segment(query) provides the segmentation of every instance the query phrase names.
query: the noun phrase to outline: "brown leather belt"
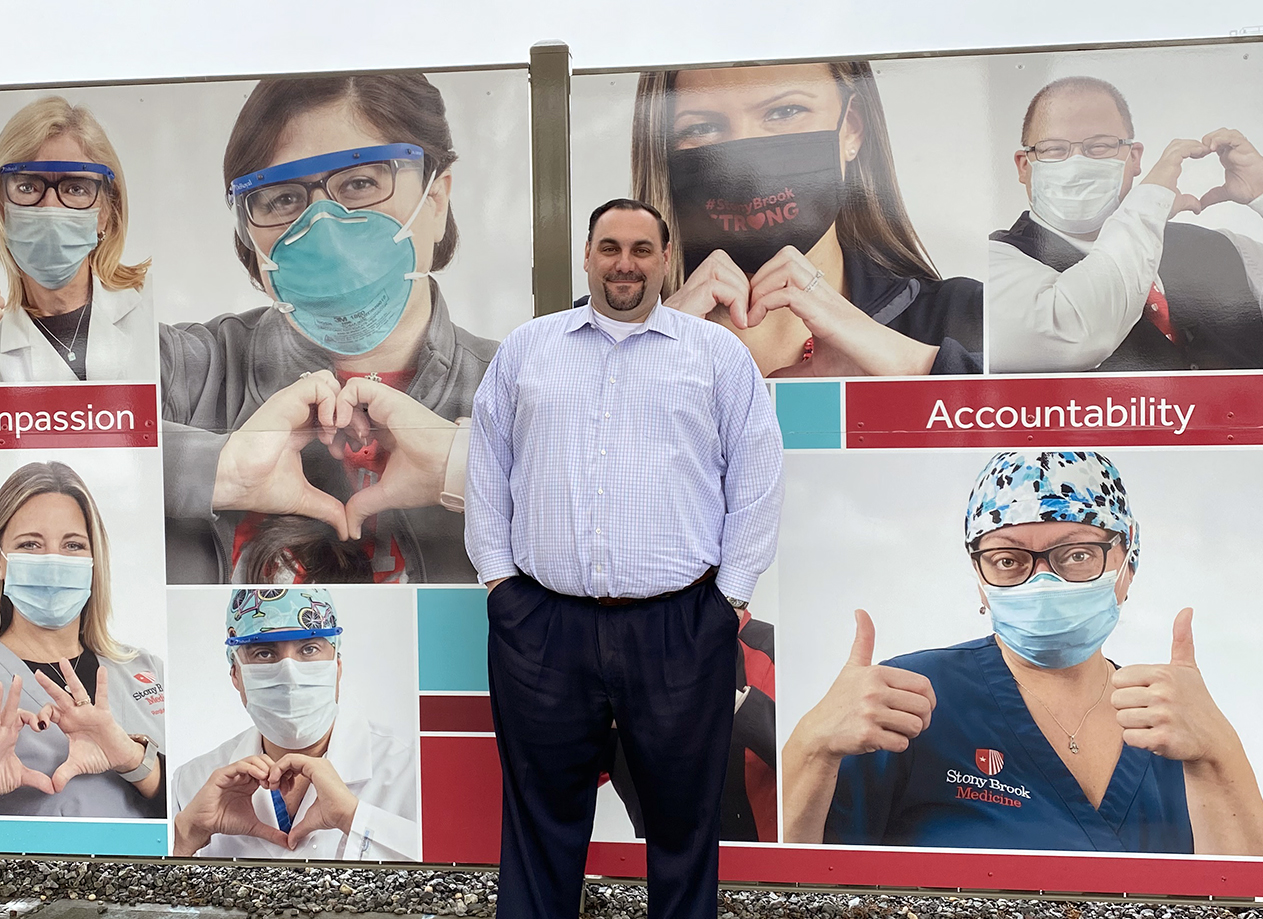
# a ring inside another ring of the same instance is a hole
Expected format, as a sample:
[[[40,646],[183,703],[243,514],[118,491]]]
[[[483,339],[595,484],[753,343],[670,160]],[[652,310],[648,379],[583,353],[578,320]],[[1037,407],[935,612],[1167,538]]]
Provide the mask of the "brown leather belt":
[[[603,606],[624,606],[661,600],[680,594],[716,576],[718,570],[717,566],[712,566],[694,581],[682,588],[645,598],[619,597],[599,597],[594,599],[597,604]]]

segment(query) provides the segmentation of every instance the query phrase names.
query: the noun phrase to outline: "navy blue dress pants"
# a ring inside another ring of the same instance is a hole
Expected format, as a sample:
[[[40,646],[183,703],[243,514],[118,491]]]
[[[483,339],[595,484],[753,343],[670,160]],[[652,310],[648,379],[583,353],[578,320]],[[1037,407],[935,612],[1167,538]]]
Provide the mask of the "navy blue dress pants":
[[[608,754],[612,724],[615,720],[643,812],[647,848],[649,916],[653,919],[715,919],[717,911],[720,805],[732,733],[738,618],[711,578],[670,596],[619,606],[554,593],[528,577],[518,576],[499,584],[488,596],[490,695],[503,774],[502,846],[497,907],[497,919],[569,919],[578,915],[587,849],[592,831],[599,774]]]

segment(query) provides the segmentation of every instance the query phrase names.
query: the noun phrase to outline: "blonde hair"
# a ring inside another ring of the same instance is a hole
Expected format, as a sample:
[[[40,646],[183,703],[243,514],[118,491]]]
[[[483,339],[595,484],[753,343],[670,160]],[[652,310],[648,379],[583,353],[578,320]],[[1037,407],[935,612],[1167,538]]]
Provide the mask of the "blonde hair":
[[[81,479],[68,465],[55,461],[29,463],[16,470],[0,487],[0,537],[4,532],[15,513],[33,497],[43,494],[63,494],[73,498],[79,506],[86,522],[93,563],[91,594],[81,614],[80,625],[80,642],[97,655],[116,661],[128,661],[136,656],[136,650],[124,646],[111,637],[108,628],[112,613],[108,540],[97,505]],[[8,628],[13,612],[12,602],[5,596],[0,601],[0,634]]]
[[[0,164],[33,160],[44,142],[62,135],[70,135],[82,146],[87,160],[107,166],[114,172],[114,181],[105,183],[102,190],[106,223],[99,243],[89,257],[92,274],[106,289],[141,289],[150,264],[149,260],[130,266],[121,263],[126,238],[128,211],[125,179],[118,156],[100,124],[85,106],[73,106],[61,96],[48,96],[29,104],[16,113],[0,131]],[[8,304],[30,308],[26,300],[21,272],[6,246],[0,246],[0,258],[8,283]],[[3,227],[0,223],[0,242],[4,242]],[[0,200],[0,207],[12,206],[6,201]]]
[[[834,224],[841,248],[861,251],[881,266],[902,276],[936,280],[940,277],[911,224],[898,187],[890,141],[876,84],[868,62],[830,62],[828,66],[843,96],[843,104],[857,107],[864,126],[864,138],[855,160],[846,166],[844,203]],[[667,297],[683,284],[683,244],[672,206],[668,160],[677,71],[642,72],[639,79],[633,116],[631,160],[632,182],[631,197],[655,206],[666,219],[674,246],[662,296]]]

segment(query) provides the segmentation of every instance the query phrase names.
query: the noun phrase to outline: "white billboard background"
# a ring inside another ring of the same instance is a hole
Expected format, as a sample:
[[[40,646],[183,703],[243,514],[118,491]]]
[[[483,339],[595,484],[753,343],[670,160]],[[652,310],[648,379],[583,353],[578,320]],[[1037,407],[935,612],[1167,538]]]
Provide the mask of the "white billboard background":
[[[780,548],[781,622],[777,636],[779,749],[804,713],[821,699],[848,656],[854,635],[853,609],[865,608],[875,622],[875,662],[908,652],[948,646],[991,633],[990,618],[980,615],[977,582],[963,544],[963,518],[974,480],[995,451],[924,451],[788,453]],[[1117,628],[1104,645],[1104,653],[1119,665],[1169,662],[1173,619],[1182,607],[1192,607],[1196,661],[1213,699],[1235,728],[1256,771],[1263,767],[1263,670],[1256,665],[1263,646],[1263,595],[1258,588],[1258,521],[1263,518],[1263,479],[1258,473],[1263,455],[1256,448],[1129,449],[1103,449],[1120,471],[1141,530],[1141,559]]]
[[[125,263],[151,258],[155,313],[159,322],[201,321],[270,304],[270,298],[252,285],[234,250],[234,218],[225,203],[222,165],[224,150],[236,117],[256,81],[227,81],[0,91],[0,126],[27,103],[54,93],[88,107],[101,123],[119,155],[127,182],[130,215]],[[453,166],[452,206],[461,240],[453,261],[435,276],[456,324],[479,336],[498,339],[532,315],[530,171],[529,160],[529,89],[526,69],[426,74],[443,95],[458,160]]]
[[[416,590],[393,586],[343,586],[328,588],[343,631],[340,648],[343,664],[338,717],[371,720],[406,740],[418,741]],[[226,613],[233,588],[226,586],[206,587],[171,587],[166,598],[170,631],[170,655],[167,668],[168,696],[167,718],[168,762],[172,775],[179,766],[250,727],[252,723],[231,680],[225,651]]]

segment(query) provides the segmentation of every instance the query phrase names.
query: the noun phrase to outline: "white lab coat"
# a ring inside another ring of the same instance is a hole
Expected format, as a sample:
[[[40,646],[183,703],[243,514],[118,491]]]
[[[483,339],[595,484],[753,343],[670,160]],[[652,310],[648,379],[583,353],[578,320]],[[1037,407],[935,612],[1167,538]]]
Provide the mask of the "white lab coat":
[[[157,379],[156,332],[151,285],[147,280],[142,289],[108,290],[98,281],[94,281],[91,313],[87,330],[87,381],[125,381],[151,382]],[[16,304],[9,304],[0,315],[0,382],[79,382],[57,350],[37,327],[28,312]]]
[[[75,776],[60,793],[50,795],[24,786],[0,797],[0,815],[13,816],[78,817],[155,819],[162,816],[166,802],[146,799],[119,775],[113,772]],[[109,704],[114,719],[127,734],[147,734],[165,755],[165,691],[162,660],[143,650],[127,662],[112,661],[98,654],[99,665],[107,671]],[[15,748],[20,760],[27,766],[51,776],[68,754],[68,739],[54,723],[40,733],[23,727]],[[6,646],[0,643],[0,678],[7,692],[15,673],[23,678],[20,707],[34,713],[52,700],[26,665]]]
[[[418,771],[417,738],[403,739],[376,725],[342,711],[337,718],[325,757],[359,801],[349,835],[333,829],[312,832],[292,851],[257,837],[216,834],[196,855],[203,857],[266,859],[293,858],[380,861],[420,860],[420,835],[417,793]],[[172,800],[174,814],[186,807],[215,769],[262,752],[262,737],[253,726],[214,749],[174,769]],[[257,789],[252,798],[258,819],[268,826],[279,827],[270,790]],[[309,788],[292,820],[295,827],[318,797],[314,785]]]
[[[1001,241],[989,241],[989,277],[985,288],[989,368],[990,372],[1078,372],[1091,370],[1111,355],[1140,318],[1152,285],[1164,288],[1157,269],[1162,259],[1165,225],[1175,194],[1166,187],[1144,183],[1131,188],[1116,212],[1106,220],[1095,242],[1062,234],[1031,213],[1032,219],[1087,254],[1080,262],[1061,273]],[[1221,229],[1241,255],[1251,292],[1263,300],[1263,246],[1258,241]],[[1263,215],[1263,196],[1248,205]]]

